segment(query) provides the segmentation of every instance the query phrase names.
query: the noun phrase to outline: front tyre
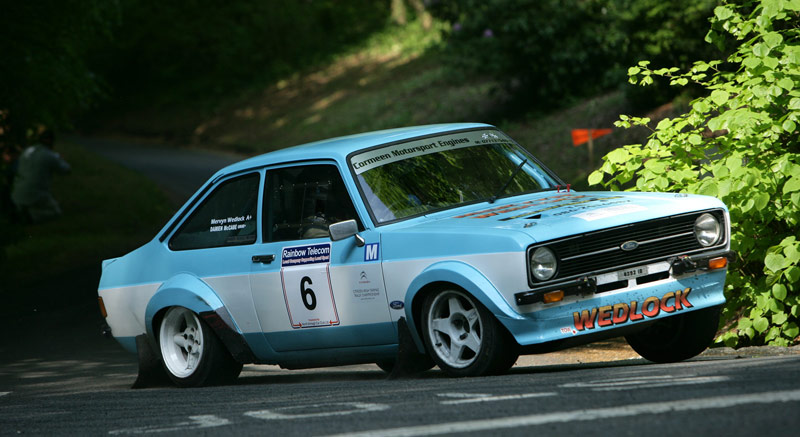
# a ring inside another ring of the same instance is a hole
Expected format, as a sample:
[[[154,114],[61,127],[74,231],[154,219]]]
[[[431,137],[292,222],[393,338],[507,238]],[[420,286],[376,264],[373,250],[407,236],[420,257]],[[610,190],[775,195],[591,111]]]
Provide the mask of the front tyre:
[[[714,307],[694,311],[658,320],[644,330],[625,337],[629,345],[640,355],[647,360],[659,363],[677,362],[691,358],[703,352],[714,339],[719,325],[720,307]]]
[[[159,347],[163,363],[169,377],[178,387],[194,387],[218,384],[229,382],[235,379],[241,371],[243,365],[236,362],[210,328],[191,311],[182,307],[171,307],[161,320],[158,337],[159,341]]]
[[[513,365],[518,356],[517,345],[511,336],[483,305],[464,292],[453,290],[444,290],[427,295],[423,305],[422,320],[423,336],[426,348],[434,361],[444,372],[452,376],[477,376],[504,373]]]

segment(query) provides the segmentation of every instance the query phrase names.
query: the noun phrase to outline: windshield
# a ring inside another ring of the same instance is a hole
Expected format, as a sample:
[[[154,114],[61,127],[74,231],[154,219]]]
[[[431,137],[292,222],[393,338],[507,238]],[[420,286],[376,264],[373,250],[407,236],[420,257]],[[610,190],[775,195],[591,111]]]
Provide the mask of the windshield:
[[[447,135],[388,146],[351,156],[350,162],[369,208],[378,224],[466,204],[547,189],[556,187],[557,182],[525,153],[501,132],[494,130],[479,130]]]

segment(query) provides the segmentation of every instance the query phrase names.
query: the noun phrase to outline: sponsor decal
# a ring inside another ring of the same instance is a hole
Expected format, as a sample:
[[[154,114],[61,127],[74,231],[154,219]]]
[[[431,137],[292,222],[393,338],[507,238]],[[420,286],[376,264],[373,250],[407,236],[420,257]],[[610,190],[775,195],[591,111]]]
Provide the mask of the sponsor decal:
[[[380,256],[379,249],[379,243],[372,243],[370,244],[366,244],[364,248],[364,261],[367,262],[374,261],[378,261]]]
[[[627,204],[629,205],[620,205],[588,211],[572,216],[573,217],[582,219],[586,221],[591,221],[637,212],[645,211],[648,209],[639,205]]]
[[[539,199],[496,207],[457,216],[453,218],[470,218],[479,219],[488,218],[516,211],[522,211],[522,213],[499,219],[501,221],[507,221],[525,217],[556,209],[565,209],[552,214],[556,216],[561,215],[572,214],[584,209],[588,209],[596,207],[595,203],[601,203],[605,205],[628,203],[622,196],[600,197],[568,193],[564,193]],[[534,209],[542,206],[547,206],[542,208]]]
[[[589,197],[588,199],[556,204],[548,207],[530,211],[525,211],[524,213],[500,219],[500,221],[506,221],[521,218],[535,214],[557,209],[561,209],[563,210],[552,213],[553,216],[558,216],[567,214],[571,214],[581,209],[590,208],[594,208],[594,205],[588,205],[586,204],[601,202],[607,204],[619,202],[627,202],[627,200],[620,200],[616,201],[612,199],[620,199],[621,195],[608,198],[595,198]],[[588,196],[579,196],[582,198]]]
[[[303,246],[285,247],[282,251],[282,267],[304,265],[310,264],[329,263],[331,254],[331,246],[328,242],[324,244],[308,245]]]
[[[568,205],[569,207],[553,213],[552,216],[561,216],[574,214],[583,211],[590,211],[597,208],[597,203],[604,205],[620,205],[629,204],[632,200],[625,199],[621,196],[616,196],[611,198],[593,199],[594,203],[590,201],[577,203],[573,205]]]
[[[282,251],[282,267],[280,272],[283,291],[288,314],[292,328],[305,328],[335,326],[340,323],[331,285],[329,268],[331,256],[331,243],[286,247]]]
[[[379,287],[373,286],[365,270],[362,270],[359,275],[358,287],[352,290],[354,299],[355,298],[362,301],[369,301],[374,299],[381,295],[381,291]]]
[[[498,142],[498,139],[493,139],[490,135],[498,136],[493,133],[484,134],[490,140],[479,140],[481,134],[473,132],[461,134],[449,135],[431,139],[427,139],[394,145],[362,153],[351,158],[351,164],[356,174],[360,174],[371,169],[387,164],[417,156],[435,153],[441,151],[473,146],[484,142]]]
[[[504,205],[453,217],[456,218],[487,218],[510,212],[531,208],[542,205],[557,203],[586,197],[588,196],[582,195],[563,194],[519,203]]]
[[[661,298],[655,297],[650,297],[641,302],[635,300],[628,303],[620,303],[598,307],[573,313],[574,327],[577,331],[582,331],[622,324],[659,316],[660,312],[671,313],[678,312],[693,306],[688,299],[692,289],[687,287],[686,289],[664,294]]]
[[[476,144],[485,144],[496,143],[505,139],[501,139],[501,137],[492,132],[488,132],[481,135],[481,139],[477,140],[477,139],[473,142]]]

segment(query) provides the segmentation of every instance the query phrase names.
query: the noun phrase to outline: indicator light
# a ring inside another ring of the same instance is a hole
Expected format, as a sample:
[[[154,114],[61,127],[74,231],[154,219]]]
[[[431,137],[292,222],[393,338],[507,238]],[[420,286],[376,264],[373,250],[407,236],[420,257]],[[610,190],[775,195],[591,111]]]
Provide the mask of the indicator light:
[[[720,258],[716,258],[709,260],[708,264],[708,268],[711,270],[724,268],[728,265],[728,261],[726,257],[718,257]]]
[[[107,318],[107,312],[102,297],[98,297],[98,302],[101,314],[104,317],[102,318]]]
[[[564,296],[564,292],[563,290],[559,290],[557,291],[549,292],[543,295],[543,302],[547,304],[550,303],[554,303],[563,300]]]

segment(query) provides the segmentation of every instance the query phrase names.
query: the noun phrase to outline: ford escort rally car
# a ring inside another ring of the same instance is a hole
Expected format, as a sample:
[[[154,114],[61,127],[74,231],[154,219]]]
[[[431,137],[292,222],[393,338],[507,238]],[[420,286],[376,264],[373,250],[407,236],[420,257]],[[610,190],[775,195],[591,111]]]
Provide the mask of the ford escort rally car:
[[[728,261],[730,226],[727,208],[716,198],[672,193],[576,192],[503,132],[486,124],[448,124],[395,129],[331,139],[269,153],[228,166],[211,177],[150,242],[123,257],[103,261],[99,302],[115,339],[139,357],[140,371],[163,371],[180,387],[228,382],[237,377],[244,363],[276,364],[289,369],[374,362],[388,371],[411,359],[419,371],[435,365],[454,377],[496,374],[508,370],[520,354],[540,353],[623,335],[635,351],[648,360],[662,363],[683,360],[703,352],[716,333]]]

